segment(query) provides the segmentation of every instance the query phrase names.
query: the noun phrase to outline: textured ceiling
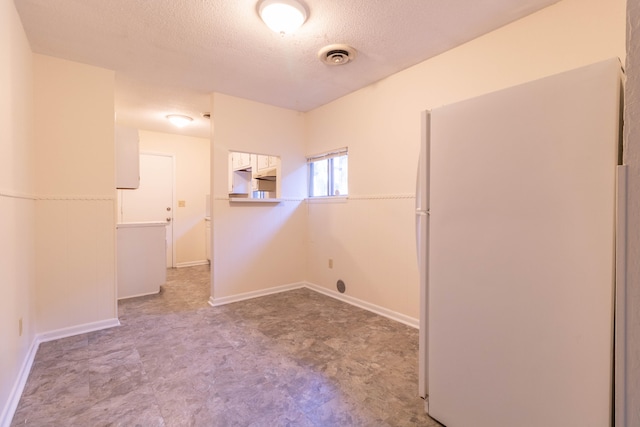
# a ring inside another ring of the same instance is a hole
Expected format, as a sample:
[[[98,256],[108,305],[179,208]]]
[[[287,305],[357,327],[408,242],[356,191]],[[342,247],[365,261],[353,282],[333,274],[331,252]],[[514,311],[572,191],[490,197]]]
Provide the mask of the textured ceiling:
[[[263,24],[257,13],[257,0],[14,0],[34,52],[116,70],[116,110],[119,122],[153,130],[176,132],[166,126],[164,116],[172,112],[188,114],[196,118],[193,126],[177,133],[198,136],[209,136],[209,124],[198,115],[209,110],[209,93],[218,92],[299,111],[308,111],[552,4],[559,0],[304,0],[309,15],[305,24],[294,34],[283,36],[274,33]],[[347,43],[358,51],[357,60],[344,66],[329,66],[318,61],[317,53],[322,47],[335,43]]]

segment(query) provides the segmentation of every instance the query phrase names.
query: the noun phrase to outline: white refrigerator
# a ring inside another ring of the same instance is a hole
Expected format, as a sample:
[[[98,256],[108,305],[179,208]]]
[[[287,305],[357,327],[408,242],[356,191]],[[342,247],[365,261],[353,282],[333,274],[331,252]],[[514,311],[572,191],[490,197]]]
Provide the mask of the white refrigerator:
[[[608,426],[612,418],[614,293],[615,289],[616,177],[620,154],[621,66],[617,58],[424,112],[416,213],[418,252],[421,273],[420,390],[430,415],[448,427],[519,426]]]

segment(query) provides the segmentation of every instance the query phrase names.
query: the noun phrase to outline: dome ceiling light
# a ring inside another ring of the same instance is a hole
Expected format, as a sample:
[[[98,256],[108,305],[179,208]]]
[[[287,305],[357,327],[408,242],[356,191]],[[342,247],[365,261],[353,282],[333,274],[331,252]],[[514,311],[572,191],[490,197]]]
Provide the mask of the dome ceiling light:
[[[306,21],[307,15],[306,10],[302,4],[295,0],[263,0],[259,5],[259,14],[261,18],[270,29],[281,35],[289,34],[297,29]]]
[[[174,114],[170,114],[165,117],[174,125],[181,128],[191,123],[194,120],[190,117],[185,115]]]

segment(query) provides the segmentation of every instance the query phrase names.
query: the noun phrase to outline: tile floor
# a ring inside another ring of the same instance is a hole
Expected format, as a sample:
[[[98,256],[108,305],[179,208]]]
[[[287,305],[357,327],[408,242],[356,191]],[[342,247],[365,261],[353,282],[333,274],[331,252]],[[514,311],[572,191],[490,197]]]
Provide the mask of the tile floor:
[[[423,401],[417,397],[417,330],[306,289],[295,290],[213,308],[207,305],[209,293],[209,271],[207,265],[168,271],[168,282],[159,295],[124,300],[119,303],[120,327],[81,335],[41,344],[11,426],[377,426],[439,426],[423,412]]]

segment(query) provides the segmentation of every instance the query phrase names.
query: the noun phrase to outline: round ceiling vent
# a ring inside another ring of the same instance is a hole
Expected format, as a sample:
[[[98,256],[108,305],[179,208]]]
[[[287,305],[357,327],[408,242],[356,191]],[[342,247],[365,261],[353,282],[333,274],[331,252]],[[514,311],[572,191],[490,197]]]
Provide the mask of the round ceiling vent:
[[[356,50],[350,46],[342,44],[333,44],[324,47],[319,51],[318,56],[320,60],[326,64],[331,65],[342,65],[346,64],[355,59],[356,54]]]

